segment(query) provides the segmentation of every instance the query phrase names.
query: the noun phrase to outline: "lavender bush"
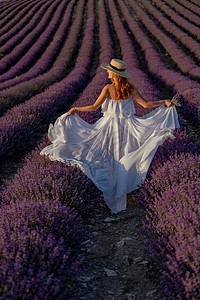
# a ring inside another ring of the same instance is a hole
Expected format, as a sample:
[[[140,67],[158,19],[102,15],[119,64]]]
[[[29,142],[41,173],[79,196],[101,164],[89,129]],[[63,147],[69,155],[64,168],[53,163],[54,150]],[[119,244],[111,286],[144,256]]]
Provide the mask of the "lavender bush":
[[[152,176],[152,171],[162,167],[163,163],[164,163],[169,160],[171,156],[176,155],[174,154],[178,155],[182,153],[187,154],[187,153],[196,154],[200,154],[200,147],[199,142],[188,134],[187,135],[186,127],[181,127],[180,129],[176,129],[174,133],[175,139],[169,139],[164,142],[162,146],[163,147],[159,147],[154,157],[151,165],[148,172],[149,176]]]
[[[86,237],[85,230],[81,217],[79,216],[66,205],[62,205],[59,201],[52,201],[52,199],[44,199],[40,202],[28,199],[28,201],[19,199],[20,201],[13,202],[6,206],[1,208],[1,215],[0,219],[1,229],[1,243],[0,250],[1,256],[0,285],[1,289],[0,296],[4,298],[8,297],[13,298],[28,299],[42,299],[46,298],[51,299],[55,298],[64,293],[66,297],[70,295],[70,283],[79,273],[78,269],[82,259],[77,250],[83,237]]]
[[[199,232],[199,212],[200,208],[199,203],[200,181],[199,178],[200,156],[188,153],[186,154],[173,155],[173,156],[161,166],[154,170],[151,175],[151,178],[146,180],[141,189],[140,196],[141,202],[146,208],[147,214],[144,221],[144,227],[149,241],[148,250],[148,254],[154,262],[160,263],[162,274],[162,286],[164,293],[163,299],[196,299],[200,296],[199,291],[199,258],[198,254],[200,249]]]
[[[88,237],[84,220],[90,213],[95,202],[94,199],[97,195],[98,191],[88,178],[83,176],[82,172],[78,169],[74,167],[70,167],[58,162],[52,162],[45,157],[39,155],[40,149],[48,144],[45,140],[40,148],[27,157],[23,168],[19,171],[14,180],[5,183],[3,191],[1,193],[1,214],[0,221],[1,231],[0,244],[1,270],[0,274],[1,280],[1,294],[4,296],[19,296],[22,300],[32,296],[36,298],[34,299],[47,297],[52,298],[57,296],[61,293],[68,294],[70,291],[70,284],[76,277],[79,273],[79,265],[82,261],[83,255],[80,256],[80,245],[82,240]]]

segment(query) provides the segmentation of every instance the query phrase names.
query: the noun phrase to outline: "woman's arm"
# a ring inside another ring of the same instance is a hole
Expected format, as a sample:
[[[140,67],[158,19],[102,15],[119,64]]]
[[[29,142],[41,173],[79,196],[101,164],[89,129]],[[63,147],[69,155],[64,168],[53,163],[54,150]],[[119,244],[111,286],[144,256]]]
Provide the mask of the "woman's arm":
[[[91,111],[96,111],[103,103],[108,96],[108,86],[110,85],[106,85],[102,90],[99,96],[93,105],[86,106],[82,107],[75,107],[70,109],[68,115],[73,115],[77,112],[75,111],[86,111],[84,112]]]
[[[165,100],[153,101],[149,101],[149,102],[145,100],[142,96],[137,90],[135,87],[133,94],[132,95],[133,97],[137,102],[139,104],[145,108],[151,108],[159,106],[164,104],[168,107],[172,106],[173,105],[170,100]]]

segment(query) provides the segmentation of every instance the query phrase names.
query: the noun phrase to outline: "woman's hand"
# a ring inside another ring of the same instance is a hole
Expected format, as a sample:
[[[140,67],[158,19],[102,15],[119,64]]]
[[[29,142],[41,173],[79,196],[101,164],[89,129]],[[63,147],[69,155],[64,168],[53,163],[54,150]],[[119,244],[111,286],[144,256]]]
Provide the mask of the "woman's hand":
[[[175,105],[169,100],[165,100],[165,106],[169,107]]]
[[[71,108],[68,112],[68,116],[73,115],[76,113],[76,109],[75,108]]]

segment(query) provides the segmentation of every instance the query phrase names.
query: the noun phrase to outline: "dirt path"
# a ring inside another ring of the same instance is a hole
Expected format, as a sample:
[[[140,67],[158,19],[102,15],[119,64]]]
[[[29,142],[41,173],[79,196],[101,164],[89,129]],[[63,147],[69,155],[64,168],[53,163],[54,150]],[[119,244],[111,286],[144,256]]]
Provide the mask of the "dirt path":
[[[144,236],[141,232],[142,228],[142,220],[145,214],[144,210],[137,202],[137,192],[132,192],[128,198],[128,205],[127,210],[116,215],[111,215],[108,209],[103,205],[94,210],[94,214],[90,222],[90,226],[92,234],[91,239],[85,241],[83,247],[86,251],[86,259],[85,257],[86,266],[90,265],[87,273],[80,278],[82,281],[80,290],[76,292],[75,299],[86,300],[94,299],[99,300],[106,300],[125,299],[130,300],[159,299],[158,295],[159,289],[159,277],[155,272],[145,256],[145,240]]]

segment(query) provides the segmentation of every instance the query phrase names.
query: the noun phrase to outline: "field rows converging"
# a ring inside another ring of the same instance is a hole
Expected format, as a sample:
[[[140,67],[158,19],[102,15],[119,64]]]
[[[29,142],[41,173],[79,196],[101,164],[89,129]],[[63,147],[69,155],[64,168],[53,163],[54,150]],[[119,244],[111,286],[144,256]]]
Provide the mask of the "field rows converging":
[[[188,9],[183,5],[179,3],[176,2],[178,1],[171,0],[173,1],[169,0],[166,0],[166,3],[169,3],[170,6],[177,11],[177,13],[181,15],[187,19],[194,24],[198,25],[199,27],[200,23],[200,20],[198,15],[192,11]]]
[[[36,39],[40,36],[39,35],[47,25],[44,21],[48,21],[49,13],[45,14],[48,18],[42,18],[44,13],[49,11],[47,9],[48,7],[49,9],[51,2],[43,3],[40,2],[40,10],[38,5],[31,10],[29,10],[29,14],[31,13],[30,17],[34,16],[29,23],[28,20],[20,20],[19,25],[15,25],[9,32],[1,36],[0,40],[1,48],[0,46],[1,59],[1,63],[3,68],[3,63],[5,64],[4,69],[2,73],[4,74],[7,69],[14,65],[9,64],[9,61],[14,62],[15,56],[17,63],[20,58],[19,54],[27,53],[28,47],[32,47],[33,43],[30,43],[30,38],[26,36],[28,35],[29,33],[33,40],[34,36]],[[25,39],[26,37],[26,41],[21,46],[21,52],[17,53],[18,55],[14,52],[10,54],[15,46],[16,46]],[[3,78],[1,75],[1,79],[3,82]],[[41,24],[41,19],[43,19]],[[23,25],[22,27],[21,22]],[[11,54],[8,56],[6,55]],[[50,11],[51,12],[55,10]]]
[[[0,97],[2,104],[1,114],[7,109],[11,106],[23,102],[28,99],[35,94],[42,92],[45,88],[62,79],[67,73],[68,69],[68,65],[70,64],[74,54],[80,42],[77,38],[79,38],[80,31],[83,20],[83,9],[84,1],[79,1],[76,11],[76,20],[70,28],[70,32],[68,38],[65,40],[60,52],[52,66],[51,69],[35,78],[25,81],[14,87],[1,92]],[[55,53],[55,42],[57,42],[56,37],[53,45]],[[48,56],[48,53],[45,53],[45,57],[47,54],[47,59],[52,58]],[[67,26],[64,22],[63,27]],[[66,30],[62,27],[62,31]],[[70,4],[74,3],[73,0]],[[29,56],[26,58],[29,59]]]
[[[67,0],[17,1],[13,0],[0,2],[0,171],[1,175],[0,200],[0,297],[50,299],[74,297],[84,270],[84,255],[81,245],[89,236],[88,220],[101,198],[101,193],[80,169],[50,160],[39,153],[49,143],[47,133],[49,123],[54,123],[56,118],[71,107],[89,105],[95,101],[105,84],[109,82],[105,71],[100,67],[101,63],[109,62],[114,57],[126,61],[128,70],[132,76],[130,80],[148,101],[154,101],[170,98],[175,94],[181,99],[181,107],[177,107],[180,119],[181,128],[175,131],[175,139],[166,140],[156,153],[147,176],[138,193],[138,200],[146,212],[143,223],[148,259],[159,271],[161,299],[196,299],[200,298],[199,279],[199,241],[200,181],[199,177],[200,161],[199,141],[186,132],[189,127],[197,130],[200,122],[200,3],[196,0],[147,0]],[[95,123],[101,116],[101,109],[93,112],[78,112],[79,116],[89,123]],[[6,166],[21,160],[23,162],[16,173],[13,165],[12,179],[5,174]],[[151,109],[145,109],[136,103],[136,115],[143,116]],[[123,295],[116,295],[116,299],[123,299]],[[184,115],[185,121],[181,120]]]
[[[189,10],[199,15],[200,15],[200,9],[198,4],[198,6],[194,4],[190,1],[188,1],[178,0],[177,2]],[[195,1],[194,2],[195,4]]]
[[[191,73],[199,72],[199,68],[175,43],[175,42],[161,32],[155,25],[152,20],[148,19],[148,15],[137,5],[133,5],[134,3],[130,0],[130,11],[126,13],[126,20],[129,19],[128,23],[133,35],[140,47],[145,52],[145,59],[150,72],[156,80],[159,80],[161,85],[164,85],[174,93],[183,94],[185,101],[185,105],[183,108],[184,113],[190,117],[195,118],[199,123],[199,100],[198,102],[199,84],[198,79],[192,79],[191,76],[186,74],[177,67],[185,63],[184,67],[188,67],[186,58],[188,58],[194,67],[191,71]],[[153,39],[152,34],[156,32],[159,32],[159,35]],[[171,54],[171,58],[175,61],[168,60],[169,50]],[[143,20],[144,26],[140,21],[138,25],[138,20]],[[134,16],[137,18],[137,22],[131,17]],[[160,38],[162,41],[162,47],[160,47]],[[120,6],[124,5],[121,1]],[[135,23],[135,29],[133,26]],[[131,13],[131,16],[128,14]],[[132,18],[133,22],[131,22]]]
[[[38,40],[35,44],[15,65],[11,70],[0,76],[0,80],[4,81],[1,85],[1,90],[14,86],[22,82],[30,80],[47,72],[51,68],[57,57],[65,39],[71,20],[71,15],[75,1],[72,1],[68,6],[66,12],[64,9],[68,1],[63,1],[61,6],[59,7],[59,11],[56,17],[52,21],[50,25],[44,31]],[[63,10],[65,14],[65,17],[63,21],[57,29],[55,33],[54,31],[60,21],[60,18],[63,14]],[[12,89],[8,90],[11,94]]]
[[[41,4],[37,2],[28,6],[24,6],[26,7],[20,11],[19,14],[14,15],[11,19],[12,20],[7,20],[8,16],[5,21],[4,18],[2,21],[0,33],[1,35],[0,41],[0,45],[2,46],[14,36],[19,30],[23,30],[23,27],[29,22],[31,17],[33,17],[35,21],[38,15],[37,13],[35,17],[36,12],[41,6],[44,2],[42,0]],[[10,51],[9,47],[5,48],[5,53],[9,52]],[[1,51],[1,55],[5,54]],[[5,22],[6,26],[3,26]]]
[[[199,1],[197,0],[192,0],[189,2],[196,4],[194,5],[200,6]]]
[[[1,32],[1,34],[5,33],[6,31],[16,24],[17,20],[19,20],[19,18],[21,18],[28,12],[31,7],[33,7],[34,3],[32,3],[32,1],[27,2],[23,1],[25,2],[21,4],[22,5],[18,4],[15,6],[17,7],[13,9],[13,8],[10,9],[10,13],[6,10],[4,14],[2,14],[1,23],[0,21],[1,27],[5,26],[4,27],[0,32]]]
[[[195,25],[190,22],[185,18],[176,13],[170,6],[170,4],[165,3],[165,4],[161,1],[163,0],[155,0],[154,3],[161,11],[165,16],[169,17],[169,19],[179,26],[183,30],[185,30],[195,37],[199,40],[200,38],[199,27]]]
[[[142,4],[150,18],[156,20],[156,24],[163,30],[161,31],[165,31],[167,35],[171,35],[173,39],[175,39],[176,43],[179,44],[180,48],[183,49],[184,47],[185,52],[190,53],[190,51],[193,59],[194,61],[195,57],[197,59],[196,63],[194,67],[198,66],[200,63],[200,54],[199,45],[197,41],[191,37],[190,36],[187,32],[182,30],[178,28],[178,26],[174,24],[166,18],[164,17],[162,13],[157,10],[153,5],[144,1],[139,2]],[[192,67],[193,69],[193,65],[192,63]]]
[[[41,55],[41,50],[45,51],[45,48],[47,48],[55,32],[55,29],[58,28],[58,25],[62,16],[63,11],[67,2],[63,1],[61,6],[59,8],[58,6],[58,11],[56,11],[55,16],[52,20],[49,25],[43,32],[40,36],[40,38],[35,42],[34,47],[33,47],[23,55],[24,50],[23,47],[20,48],[20,52],[23,54],[22,59],[19,59],[19,55],[18,57],[18,61],[16,64],[12,64],[12,70],[9,70],[2,75],[0,77],[1,82],[6,81],[6,85],[2,85],[1,89],[6,88],[10,86],[15,85],[16,79],[13,83],[13,79],[11,85],[8,84],[8,80],[14,78],[19,78],[19,76],[25,72],[27,72],[34,63],[35,66],[36,59],[38,62],[38,59]],[[5,57],[6,61],[6,65],[8,65],[10,60],[10,57]],[[34,38],[33,32],[31,32],[31,39],[29,39],[29,41]],[[52,11],[54,11],[56,7],[52,7]],[[36,36],[38,36],[38,31],[36,31]],[[40,71],[42,74],[42,67]],[[34,77],[34,74],[32,74],[32,77]],[[12,61],[12,56],[11,58],[11,63]],[[28,76],[27,79],[28,81]]]

